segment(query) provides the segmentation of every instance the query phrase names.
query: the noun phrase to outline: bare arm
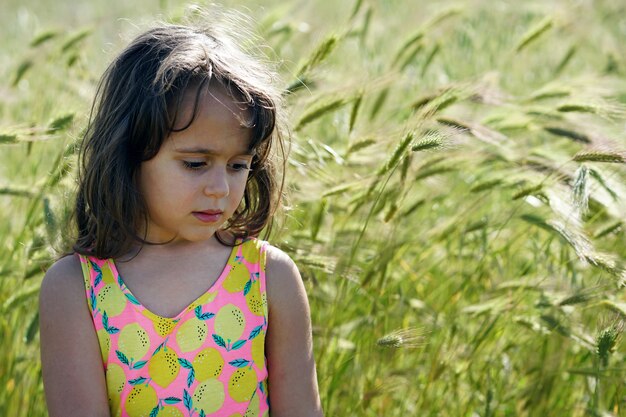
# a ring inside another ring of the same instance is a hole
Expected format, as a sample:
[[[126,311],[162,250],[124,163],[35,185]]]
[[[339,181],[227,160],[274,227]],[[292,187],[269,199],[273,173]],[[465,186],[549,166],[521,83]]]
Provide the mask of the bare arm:
[[[74,256],[69,256],[56,262],[46,274],[42,283],[39,301],[42,372],[49,417],[66,417],[77,416],[110,417],[104,370],[98,341],[86,300],[81,268],[78,258]]]
[[[281,251],[270,246],[267,255],[267,263],[266,270],[269,313],[268,328],[266,339],[266,350],[269,374],[269,392],[272,417],[323,417],[318,390],[311,332],[310,311],[304,286],[297,268],[291,259]]]

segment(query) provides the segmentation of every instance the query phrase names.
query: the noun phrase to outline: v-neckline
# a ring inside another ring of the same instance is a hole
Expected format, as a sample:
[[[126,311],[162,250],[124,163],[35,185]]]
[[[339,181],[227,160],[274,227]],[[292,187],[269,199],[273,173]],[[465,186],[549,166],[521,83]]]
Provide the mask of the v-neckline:
[[[117,276],[116,282],[120,290],[126,294],[133,307],[153,319],[162,320],[179,321],[185,313],[191,310],[190,307],[197,303],[198,300],[202,298],[208,293],[212,291],[224,280],[231,270],[230,266],[232,265],[240,247],[245,243],[237,241],[231,251],[225,265],[217,279],[213,282],[211,286],[182,309],[178,314],[173,317],[168,317],[162,316],[153,312],[144,305],[132,292],[125,283],[121,274],[120,274],[114,259],[110,257],[110,267],[114,275]]]

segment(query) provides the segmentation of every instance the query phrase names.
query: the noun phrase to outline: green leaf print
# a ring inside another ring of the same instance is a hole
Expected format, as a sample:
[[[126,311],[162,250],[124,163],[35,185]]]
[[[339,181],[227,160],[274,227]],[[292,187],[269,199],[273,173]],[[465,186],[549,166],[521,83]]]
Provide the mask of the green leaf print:
[[[97,299],[95,295],[94,289],[92,286],[90,289],[90,298],[92,309],[92,311],[96,311]]]
[[[137,385],[142,383],[146,381],[147,379],[144,377],[141,377],[127,381],[132,385]]]
[[[180,398],[174,397],[169,397],[163,400],[167,404],[174,404],[178,403],[182,401]]]
[[[248,280],[245,285],[243,294],[244,294],[245,297],[249,292],[251,288],[252,282],[252,280]]]
[[[140,361],[136,363],[131,367],[134,369],[140,369],[148,362],[146,361]]]
[[[221,347],[226,348],[226,343],[222,337],[216,334],[213,334],[212,336],[216,344]]]
[[[183,396],[184,406],[190,411],[191,411],[193,403],[192,397],[189,394],[186,389],[183,390],[184,395]]]
[[[206,415],[203,409],[201,409],[199,416],[200,417],[205,417]]]
[[[110,334],[115,334],[119,332],[120,331],[118,328],[114,327],[109,327],[108,317],[106,311],[104,311],[102,317],[102,323],[105,330]]]
[[[236,359],[232,361],[227,362],[230,364],[238,368],[242,368],[249,365],[250,363],[251,362],[245,359]]]
[[[187,369],[193,369],[193,367],[191,363],[187,360],[183,358],[179,358],[178,361],[180,364],[182,366]]]
[[[188,374],[187,383],[188,388],[190,388],[193,383],[193,382],[195,379],[195,370],[192,368]]]
[[[110,327],[106,329],[107,333],[111,334],[115,334],[119,332],[120,330],[118,328],[114,327]]]
[[[190,369],[187,379],[187,384],[190,388],[192,384],[195,379],[195,371],[192,364],[187,360],[183,358],[178,358],[178,361],[181,366],[186,369]]]
[[[95,287],[101,282],[102,278],[102,273],[101,269],[97,264],[92,261],[90,261],[92,268],[97,274],[97,275],[94,281],[94,287]]]
[[[129,293],[124,293],[124,294],[127,298],[132,303],[136,305],[140,305],[139,301],[131,294]]]
[[[252,340],[253,339],[259,335],[262,329],[263,325],[259,325],[252,330],[249,336],[248,340]]]
[[[160,408],[160,406],[158,405],[153,409],[152,410],[150,414],[150,417],[156,417],[158,415]]]
[[[102,272],[100,267],[94,262],[90,260],[90,264],[91,264],[93,270],[100,274]]]
[[[231,346],[231,350],[236,350],[240,348],[245,344],[247,340],[245,339],[241,339],[243,340],[239,340],[236,342]]]
[[[152,356],[156,355],[165,345],[167,343],[167,339],[169,339],[169,336],[163,343],[159,344],[157,348],[156,348],[152,354]]]
[[[118,350],[116,350],[116,354],[118,358],[120,361],[121,362],[127,365],[129,365],[129,361],[125,354]]]
[[[194,310],[196,318],[197,318],[200,320],[207,320],[215,316],[215,314],[213,313],[208,312],[206,313],[202,313],[201,306],[199,306],[194,309]]]

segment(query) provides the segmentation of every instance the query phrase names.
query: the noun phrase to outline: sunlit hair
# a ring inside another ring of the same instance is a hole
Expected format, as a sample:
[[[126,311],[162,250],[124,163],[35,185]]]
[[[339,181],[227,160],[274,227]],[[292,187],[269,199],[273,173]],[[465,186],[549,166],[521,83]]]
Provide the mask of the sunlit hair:
[[[282,180],[277,180],[277,171],[283,171],[285,160],[284,146],[280,127],[280,93],[273,85],[275,76],[261,61],[243,52],[231,38],[218,29],[164,24],[147,31],[135,38],[108,67],[99,84],[89,124],[84,137],[79,162],[79,182],[74,215],[77,228],[77,238],[73,248],[76,252],[104,258],[118,257],[128,253],[135,244],[165,243],[146,241],[146,235],[139,236],[141,225],[147,224],[147,208],[138,186],[137,176],[141,163],[154,157],[169,134],[182,123],[176,120],[186,90],[196,94],[192,118],[175,131],[185,130],[197,115],[200,93],[217,84],[224,88],[234,101],[248,108],[251,133],[250,149],[254,154],[242,202],[223,230],[237,238],[256,236],[264,229],[269,229],[282,192]],[[224,245],[233,242],[219,232],[215,235]]]

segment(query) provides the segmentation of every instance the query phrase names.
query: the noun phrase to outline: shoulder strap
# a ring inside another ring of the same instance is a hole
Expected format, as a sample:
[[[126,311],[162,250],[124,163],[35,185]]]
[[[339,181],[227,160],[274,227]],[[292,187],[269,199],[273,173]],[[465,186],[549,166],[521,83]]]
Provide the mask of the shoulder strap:
[[[241,246],[241,256],[247,261],[250,272],[258,274],[259,286],[262,301],[263,311],[265,318],[268,319],[268,313],[266,287],[266,276],[265,272],[266,268],[266,254],[268,242],[254,238],[246,241]]]
[[[83,278],[85,290],[90,311],[93,312],[93,300],[95,299],[94,284],[94,278],[92,273],[93,269],[92,265],[89,258],[85,256],[80,254],[76,254],[80,261],[83,274]]]

